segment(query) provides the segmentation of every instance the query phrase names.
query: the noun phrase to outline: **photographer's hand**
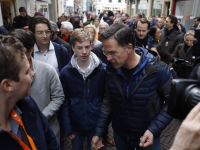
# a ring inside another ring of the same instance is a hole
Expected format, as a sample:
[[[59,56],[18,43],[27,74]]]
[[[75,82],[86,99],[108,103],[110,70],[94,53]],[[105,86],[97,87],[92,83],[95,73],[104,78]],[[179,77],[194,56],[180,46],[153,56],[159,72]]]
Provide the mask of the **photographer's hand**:
[[[170,150],[193,149],[200,149],[200,103],[198,103],[190,112],[184,121],[179,129],[177,135],[176,133],[175,139],[172,146]]]

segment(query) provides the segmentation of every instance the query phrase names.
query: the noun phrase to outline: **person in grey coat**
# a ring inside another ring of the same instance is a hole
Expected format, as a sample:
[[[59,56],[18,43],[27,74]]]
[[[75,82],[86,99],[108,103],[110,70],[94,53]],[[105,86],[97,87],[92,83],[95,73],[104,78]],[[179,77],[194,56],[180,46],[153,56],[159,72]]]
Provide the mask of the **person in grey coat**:
[[[180,31],[178,27],[177,26],[177,18],[175,16],[171,15],[169,15],[166,19],[164,24],[165,24],[164,28],[161,33],[162,37],[161,38],[161,43],[170,54],[174,51],[177,45],[183,42],[183,36],[182,36]]]
[[[33,33],[31,31],[27,30],[28,31],[21,29],[17,29],[13,31],[9,34],[17,38],[23,43],[27,50],[26,54],[28,59],[30,63],[30,68],[34,73],[35,74],[31,82],[30,95],[35,101],[41,111],[48,121],[50,126],[54,133],[59,144],[60,140],[60,129],[57,117],[57,113],[64,101],[64,94],[60,80],[54,67],[48,64],[35,60],[31,57],[31,53],[33,52],[33,47],[35,42]]]

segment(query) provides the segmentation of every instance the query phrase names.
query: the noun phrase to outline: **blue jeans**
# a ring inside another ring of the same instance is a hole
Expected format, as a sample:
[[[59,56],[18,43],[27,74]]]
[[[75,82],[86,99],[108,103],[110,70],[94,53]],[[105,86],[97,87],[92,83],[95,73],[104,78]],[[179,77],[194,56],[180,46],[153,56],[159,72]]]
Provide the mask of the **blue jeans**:
[[[160,137],[159,137],[155,139],[154,138],[153,145],[149,146],[146,148],[140,147],[138,142],[138,146],[136,146],[132,143],[134,142],[128,141],[127,140],[127,139],[115,133],[114,132],[114,137],[115,145],[117,149],[118,150],[134,150],[136,147],[136,150],[160,150]]]
[[[75,135],[75,138],[71,140],[72,144],[72,149],[75,150],[84,150],[84,143],[86,136],[87,138],[87,150],[91,150],[91,141],[94,135],[93,131],[92,133],[85,134],[77,132],[72,133]]]

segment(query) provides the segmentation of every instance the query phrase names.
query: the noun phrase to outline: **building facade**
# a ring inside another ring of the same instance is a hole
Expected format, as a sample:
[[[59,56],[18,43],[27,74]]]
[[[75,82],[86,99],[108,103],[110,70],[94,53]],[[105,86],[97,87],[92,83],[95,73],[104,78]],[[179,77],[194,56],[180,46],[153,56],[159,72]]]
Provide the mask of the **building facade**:
[[[152,15],[155,15],[160,14],[160,15],[164,14],[166,15],[171,14],[172,6],[172,4],[173,0],[128,0],[127,5],[127,10],[128,14],[132,16],[133,15],[137,13],[144,13],[146,17],[148,17]]]
[[[27,14],[31,16],[34,16],[35,12],[39,12],[43,13],[46,18],[48,19],[56,22],[59,15],[58,6],[59,8],[58,2],[60,1],[56,0],[0,0],[0,10],[1,8],[0,15],[0,25],[3,25],[3,16],[8,14],[11,21],[11,25],[15,16],[19,15],[19,8],[21,7],[25,7],[27,11]]]
[[[163,14],[167,16],[170,14],[175,15],[176,17],[181,19],[181,24],[186,27],[187,32],[190,28],[192,24],[194,16],[195,17],[200,16],[200,0],[128,0],[127,5],[127,13],[131,16],[137,13],[144,13],[147,18],[152,15],[159,15],[157,14],[163,15]]]
[[[125,0],[95,0],[93,7],[94,7],[94,12],[95,10],[96,14],[100,14],[104,9],[104,11],[108,11],[110,10],[114,12],[114,13],[118,12],[123,13],[121,12],[126,12],[126,5]]]

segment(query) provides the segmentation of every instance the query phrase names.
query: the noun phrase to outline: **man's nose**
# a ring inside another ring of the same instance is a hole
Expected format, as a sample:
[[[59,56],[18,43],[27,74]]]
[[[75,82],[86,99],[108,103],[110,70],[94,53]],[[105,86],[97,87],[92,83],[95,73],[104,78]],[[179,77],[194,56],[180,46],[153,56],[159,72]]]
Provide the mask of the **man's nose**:
[[[111,59],[114,58],[110,55],[107,55],[107,61],[113,60]]]
[[[29,73],[30,78],[32,78],[34,75],[34,73],[30,68]]]

